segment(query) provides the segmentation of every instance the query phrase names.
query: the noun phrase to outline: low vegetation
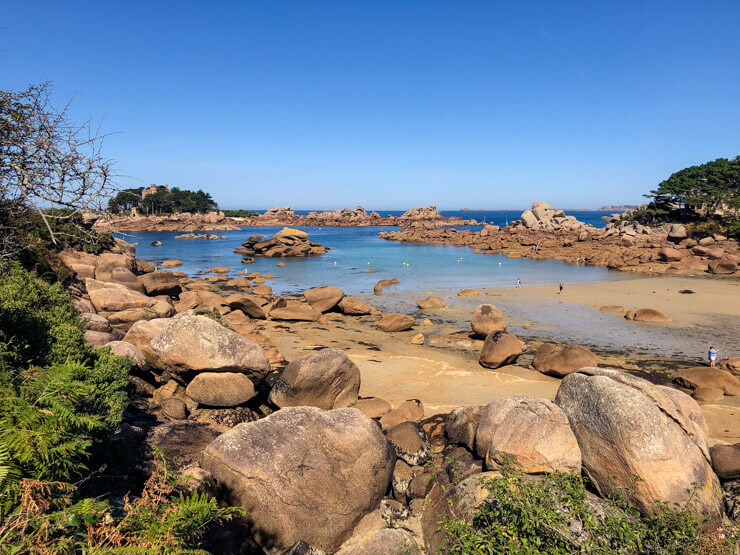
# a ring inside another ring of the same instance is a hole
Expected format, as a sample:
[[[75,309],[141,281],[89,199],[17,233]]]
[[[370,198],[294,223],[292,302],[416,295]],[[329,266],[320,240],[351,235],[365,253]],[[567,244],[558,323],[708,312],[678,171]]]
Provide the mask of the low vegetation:
[[[481,478],[481,486],[490,493],[487,499],[476,511],[472,521],[445,519],[440,529],[446,536],[447,544],[446,553],[468,554],[472,553],[489,554],[500,553],[523,554],[546,553],[562,554],[577,553],[646,553],[675,554],[696,552],[713,553],[731,553],[737,538],[711,538],[702,536],[700,522],[687,507],[670,506],[663,503],[653,515],[643,515],[623,494],[602,499],[588,493],[582,477],[572,474],[558,473],[541,476],[530,476],[505,466],[500,477],[488,479]]]

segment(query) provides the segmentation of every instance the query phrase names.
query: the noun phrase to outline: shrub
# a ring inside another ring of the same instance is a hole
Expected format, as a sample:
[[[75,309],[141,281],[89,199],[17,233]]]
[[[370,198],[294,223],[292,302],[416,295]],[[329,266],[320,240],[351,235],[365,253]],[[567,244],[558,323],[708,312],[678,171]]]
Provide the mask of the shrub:
[[[0,341],[4,346],[0,363],[0,370],[14,372],[29,365],[52,365],[70,360],[80,361],[90,357],[91,352],[84,341],[84,330],[69,297],[64,291],[60,283],[51,284],[14,263],[0,280]]]
[[[122,516],[116,517],[107,502],[89,498],[75,499],[76,488],[68,484],[25,479],[22,485],[24,493],[18,509],[0,523],[0,543],[11,552],[34,553],[98,553],[121,552],[144,553],[180,553],[198,549],[203,535],[211,526],[244,514],[241,508],[220,508],[214,499],[203,493],[189,491],[179,476],[160,464],[158,469],[146,483],[140,496],[133,500],[126,498]]]
[[[441,524],[449,545],[444,552],[455,553],[610,553],[689,553],[699,540],[699,524],[686,507],[661,505],[654,515],[643,515],[623,496],[600,500],[588,494],[580,475],[558,473],[535,477],[513,470],[507,466],[502,471],[502,476],[491,479],[482,479],[482,485],[490,494],[487,501],[477,509],[473,520],[446,520]]]
[[[728,225],[727,232],[728,236],[736,239],[740,240],[740,220],[735,220]]]
[[[705,220],[707,221],[693,222],[686,225],[687,230],[691,236],[702,237],[709,236],[715,234],[724,234],[727,230],[727,226],[718,220]]]

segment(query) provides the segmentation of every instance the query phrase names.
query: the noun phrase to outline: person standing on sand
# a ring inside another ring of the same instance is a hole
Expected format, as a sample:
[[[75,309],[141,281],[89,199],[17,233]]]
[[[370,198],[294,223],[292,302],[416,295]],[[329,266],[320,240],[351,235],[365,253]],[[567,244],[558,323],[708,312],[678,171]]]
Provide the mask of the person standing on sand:
[[[521,288],[521,282],[520,278],[517,278],[516,286],[517,288]]]
[[[562,295],[564,287],[562,282],[560,282],[559,285],[559,293],[557,293]]]
[[[711,367],[715,367],[716,360],[717,356],[717,352],[713,346],[710,346],[709,350],[708,355],[710,366]]]

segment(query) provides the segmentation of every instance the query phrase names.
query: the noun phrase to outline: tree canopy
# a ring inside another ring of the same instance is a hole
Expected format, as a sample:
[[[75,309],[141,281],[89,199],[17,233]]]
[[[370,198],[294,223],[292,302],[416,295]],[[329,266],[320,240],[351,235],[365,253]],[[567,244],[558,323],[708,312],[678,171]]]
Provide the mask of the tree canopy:
[[[210,194],[200,190],[194,191],[173,187],[169,190],[163,186],[158,186],[155,192],[148,194],[142,199],[143,187],[122,190],[113,198],[109,202],[108,208],[111,213],[123,213],[135,206],[142,214],[167,214],[183,212],[196,213],[203,213],[217,209],[218,205],[212,198]]]
[[[706,218],[737,219],[737,215],[740,210],[740,155],[732,159],[720,158],[700,165],[688,167],[674,173],[670,177],[659,184],[656,190],[645,196],[653,199],[649,207],[658,214],[673,215],[684,221]]]

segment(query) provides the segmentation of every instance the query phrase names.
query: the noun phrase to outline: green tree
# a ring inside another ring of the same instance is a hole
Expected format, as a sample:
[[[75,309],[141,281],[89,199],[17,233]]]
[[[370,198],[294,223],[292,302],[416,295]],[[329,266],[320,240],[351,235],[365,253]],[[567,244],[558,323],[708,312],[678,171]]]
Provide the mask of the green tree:
[[[674,173],[646,196],[653,199],[649,208],[657,215],[673,215],[684,221],[694,220],[703,217],[728,217],[735,220],[740,209],[740,155],[733,159],[719,158],[701,165],[688,167]]]
[[[129,211],[133,207],[138,206],[141,200],[141,191],[143,188],[137,189],[126,189],[122,190],[114,197],[109,200],[108,209],[111,212],[117,213]]]

